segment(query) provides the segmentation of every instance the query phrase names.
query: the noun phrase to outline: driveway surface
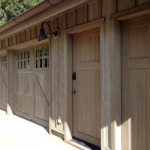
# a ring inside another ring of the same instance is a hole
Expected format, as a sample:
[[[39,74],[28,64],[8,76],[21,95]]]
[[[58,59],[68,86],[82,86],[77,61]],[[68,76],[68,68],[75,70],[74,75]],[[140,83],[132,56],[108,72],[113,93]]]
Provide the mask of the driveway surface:
[[[5,111],[4,111],[0,109],[0,150],[78,150],[78,149],[64,142],[63,141],[62,139],[57,137],[53,135],[49,135],[47,131],[42,127],[38,125],[26,120],[16,116],[15,115],[9,116],[6,115]]]

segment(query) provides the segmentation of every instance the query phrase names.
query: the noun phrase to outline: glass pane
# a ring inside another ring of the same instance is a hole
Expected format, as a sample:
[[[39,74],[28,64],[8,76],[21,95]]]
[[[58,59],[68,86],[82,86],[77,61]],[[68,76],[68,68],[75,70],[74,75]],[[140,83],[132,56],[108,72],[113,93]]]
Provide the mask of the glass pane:
[[[39,57],[42,57],[42,48],[39,48]]]
[[[27,68],[26,63],[26,61],[24,61],[24,69],[26,69]]]
[[[24,59],[26,59],[26,52],[24,52]]]
[[[19,69],[19,62],[17,62],[17,69]]]
[[[45,68],[48,67],[47,62],[47,58],[45,58],[44,61],[44,66]]]
[[[45,46],[43,52],[44,50],[43,55],[44,56],[48,56],[48,51],[47,46],[46,48]]]
[[[36,48],[34,51],[34,56],[35,58],[38,57],[38,50]]]
[[[23,53],[20,53],[20,59],[23,59]]]
[[[39,68],[42,68],[42,59],[39,59]]]
[[[20,69],[22,69],[22,60],[20,63]]]
[[[29,59],[27,62],[27,68],[31,67],[30,66],[29,63]]]
[[[38,68],[38,60],[34,60],[35,69],[36,68]]]
[[[27,59],[29,59],[29,51],[27,51]]]
[[[3,62],[3,55],[1,58],[1,62]]]
[[[5,56],[5,62],[7,62],[7,56]]]

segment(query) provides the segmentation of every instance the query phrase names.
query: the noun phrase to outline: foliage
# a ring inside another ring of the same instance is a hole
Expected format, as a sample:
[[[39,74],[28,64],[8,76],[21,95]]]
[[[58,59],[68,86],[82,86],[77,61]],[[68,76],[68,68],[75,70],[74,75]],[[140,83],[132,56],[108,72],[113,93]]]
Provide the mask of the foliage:
[[[11,20],[21,14],[25,12],[29,9],[42,2],[44,0],[0,0],[0,26]]]

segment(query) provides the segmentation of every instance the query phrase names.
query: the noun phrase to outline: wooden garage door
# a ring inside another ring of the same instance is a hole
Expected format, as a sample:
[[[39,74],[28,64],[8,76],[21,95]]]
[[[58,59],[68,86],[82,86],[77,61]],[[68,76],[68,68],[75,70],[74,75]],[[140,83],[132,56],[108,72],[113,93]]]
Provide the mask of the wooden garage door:
[[[74,35],[73,40],[74,40],[73,45],[73,72],[76,72],[76,80],[73,80],[73,90],[77,92],[73,95],[73,128],[74,130],[73,135],[78,138],[93,144],[96,145],[100,146],[100,92],[100,32],[99,28],[95,29],[84,32]]]
[[[122,33],[122,150],[150,150],[150,23],[149,16],[139,18],[130,20],[123,23]]]
[[[6,89],[8,89],[7,85],[8,81],[7,76],[8,78],[7,73],[7,57],[6,55],[2,55],[1,58],[1,65],[0,69],[1,67],[0,74],[0,108],[4,109],[5,111],[7,107],[7,106],[8,92],[7,94],[8,90]]]
[[[16,102],[15,106],[16,114],[48,127],[49,123],[49,107],[50,93],[49,72],[49,47],[46,45],[42,45],[40,46],[35,47],[32,49],[24,50],[16,52],[15,55],[16,63],[15,84],[15,96]]]

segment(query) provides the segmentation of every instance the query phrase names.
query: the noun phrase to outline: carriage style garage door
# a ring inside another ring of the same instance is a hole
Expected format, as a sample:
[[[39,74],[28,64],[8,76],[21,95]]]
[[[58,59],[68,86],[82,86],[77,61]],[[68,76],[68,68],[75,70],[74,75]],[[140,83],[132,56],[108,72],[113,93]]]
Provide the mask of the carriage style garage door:
[[[35,47],[31,49],[25,49],[20,51],[16,51],[14,55],[15,63],[15,101],[15,113],[18,115],[31,120],[38,123],[48,127],[49,117],[49,104],[50,98],[49,67],[49,47],[46,45],[40,45],[42,46]]]
[[[7,85],[8,81],[7,76],[7,57],[6,55],[2,55],[1,57],[0,64],[0,69],[1,67],[0,72],[0,108],[4,109],[5,111],[7,107],[8,92],[7,94],[8,90],[6,89],[8,89]]]
[[[144,16],[127,21],[123,23],[122,30],[122,150],[150,150],[150,21],[149,16]]]
[[[100,146],[100,92],[100,29],[98,28],[99,29],[95,29],[84,32],[74,35],[73,40],[73,72],[76,72],[76,80],[73,80],[73,90],[75,91],[73,97],[73,130],[74,128],[73,135],[75,137],[91,143],[95,145]]]

